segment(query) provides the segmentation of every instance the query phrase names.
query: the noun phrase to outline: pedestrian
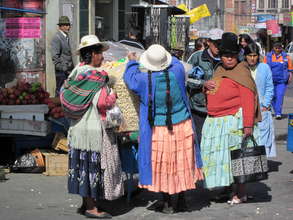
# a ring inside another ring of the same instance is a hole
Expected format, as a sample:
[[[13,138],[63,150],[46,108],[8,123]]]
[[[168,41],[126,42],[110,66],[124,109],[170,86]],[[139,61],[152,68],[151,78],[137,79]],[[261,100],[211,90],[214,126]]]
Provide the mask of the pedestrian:
[[[283,101],[287,87],[287,86],[292,80],[292,76],[293,66],[292,61],[288,55],[283,51],[282,44],[279,42],[275,42],[273,45],[273,50],[267,54],[265,58],[264,59],[264,63],[266,63],[270,66],[272,73],[272,77],[274,85],[274,96],[272,104],[274,111],[276,120],[281,120],[282,118],[282,113]]]
[[[128,37],[125,39],[119,41],[120,43],[140,49],[144,50],[145,49],[143,45],[139,42],[139,30],[135,28],[131,28],[128,33]]]
[[[199,38],[195,40],[195,45],[194,52],[198,51],[202,51],[206,48],[208,47],[207,40],[206,38]]]
[[[107,44],[102,42],[94,35],[87,35],[82,38],[78,49],[82,62],[75,67],[64,84],[60,97],[66,116],[72,119],[68,133],[69,153],[69,165],[68,188],[69,193],[80,195],[83,199],[82,205],[78,210],[79,213],[91,218],[110,218],[111,215],[100,210],[98,200],[103,199],[114,200],[123,194],[123,184],[121,166],[116,139],[113,129],[105,129],[104,124],[106,117],[106,111],[115,105],[116,95],[107,87],[108,77],[106,71],[98,71],[97,68],[100,67],[103,60],[103,52],[109,48]]]
[[[202,51],[198,51],[192,54],[186,63],[192,64],[193,70],[200,70],[201,72],[200,76],[195,78],[190,75],[187,80],[187,89],[190,101],[191,107],[192,116],[196,127],[196,132],[198,136],[199,140],[201,140],[202,127],[207,116],[206,101],[205,95],[203,92],[203,88],[205,87],[209,88],[214,82],[209,80],[213,77],[214,69],[220,61],[219,54],[219,50],[218,48],[220,44],[223,31],[218,29],[212,29],[209,33],[209,37],[207,41],[208,47]]]
[[[239,59],[238,57],[239,61],[243,61],[245,59],[244,54],[244,49],[248,44],[253,43],[254,43],[254,40],[247,34],[240,34],[239,37],[239,43],[241,50],[240,48]]]
[[[238,57],[240,49],[237,40],[237,36],[233,33],[227,32],[223,34],[220,49],[221,64],[217,68],[212,79],[215,85],[211,88],[206,88],[208,116],[203,126],[201,145],[201,153],[203,161],[203,168],[205,180],[205,187],[209,189],[220,187],[230,186],[233,182],[230,151],[240,149],[243,136],[253,135],[254,125],[261,120],[257,95],[257,89],[246,62],[238,63]],[[246,201],[247,198],[244,184],[236,184],[233,190],[233,194],[229,202],[232,204],[238,204]],[[259,137],[255,136],[256,140]]]
[[[59,29],[53,38],[51,42],[51,54],[54,66],[55,66],[56,89],[55,92],[56,97],[60,96],[59,95],[60,89],[64,81],[68,76],[74,67],[72,56],[71,48],[70,44],[69,33],[71,26],[69,18],[66,16],[61,16],[58,23]]]
[[[272,120],[271,104],[274,94],[274,87],[272,77],[272,73],[270,67],[264,63],[260,63],[260,52],[259,48],[256,44],[252,43],[247,45],[244,49],[245,60],[246,60],[248,64],[253,78],[254,78],[258,92],[261,112],[262,117],[262,121],[258,123],[259,133],[259,144],[266,147],[266,154],[268,158],[272,157],[276,157],[276,149],[273,118]]]
[[[138,154],[139,176],[140,187],[163,194],[164,202],[159,211],[166,213],[173,213],[179,210],[178,204],[184,205],[185,201],[183,192],[195,188],[195,183],[203,178],[201,170],[202,163],[198,144],[196,140],[196,135],[191,117],[191,113],[185,87],[185,74],[183,65],[177,58],[173,57],[161,45],[155,44],[149,47],[140,57],[139,63],[136,61],[137,57],[133,52],[128,55],[129,60],[124,75],[124,80],[130,90],[134,92],[140,97],[139,132],[139,150]],[[145,69],[145,71],[140,69],[140,63]]]

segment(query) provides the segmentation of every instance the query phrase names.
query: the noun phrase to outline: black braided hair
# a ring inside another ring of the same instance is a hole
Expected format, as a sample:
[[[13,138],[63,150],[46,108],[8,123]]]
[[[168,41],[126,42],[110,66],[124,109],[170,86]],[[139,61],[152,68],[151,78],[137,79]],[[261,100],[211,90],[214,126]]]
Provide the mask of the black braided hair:
[[[80,52],[80,57],[82,61],[86,64],[90,64],[92,60],[92,52],[101,52],[102,50],[102,46],[100,45],[95,45],[87,47],[81,49]]]
[[[167,70],[164,70],[166,82],[166,103],[167,109],[166,124],[168,128],[169,131],[172,131],[173,129],[172,119],[171,116],[172,102],[170,92],[170,81],[169,74]]]
[[[148,71],[148,120],[151,127],[155,126],[154,125],[154,121],[152,109],[153,102],[152,99],[152,72],[150,71]]]

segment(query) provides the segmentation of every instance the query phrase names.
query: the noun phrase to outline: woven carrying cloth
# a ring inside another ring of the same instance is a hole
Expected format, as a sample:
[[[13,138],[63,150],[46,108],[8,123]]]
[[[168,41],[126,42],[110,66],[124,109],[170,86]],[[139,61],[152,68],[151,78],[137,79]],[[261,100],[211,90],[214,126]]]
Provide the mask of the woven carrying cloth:
[[[80,119],[87,110],[91,104],[94,97],[97,92],[104,86],[108,79],[108,74],[104,71],[97,71],[97,69],[88,65],[79,65],[74,69],[72,73],[69,77],[64,83],[62,92],[60,94],[60,98],[66,117],[74,119]]]

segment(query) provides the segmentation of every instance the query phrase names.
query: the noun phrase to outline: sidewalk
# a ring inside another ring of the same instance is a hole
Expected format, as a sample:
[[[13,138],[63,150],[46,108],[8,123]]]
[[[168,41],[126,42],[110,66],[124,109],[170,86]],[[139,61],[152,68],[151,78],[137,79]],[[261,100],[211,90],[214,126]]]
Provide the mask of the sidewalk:
[[[120,199],[112,202],[103,202],[102,206],[115,216],[113,219],[138,220],[142,219],[147,220],[193,219],[200,220],[238,220],[242,219],[251,220],[293,220],[293,181],[292,183],[293,175],[289,172],[293,170],[293,154],[286,151],[287,123],[287,119],[275,121],[278,157],[270,161],[271,170],[268,180],[257,183],[253,183],[248,185],[249,194],[254,196],[254,199],[245,204],[231,206],[225,203],[209,203],[208,193],[204,190],[197,190],[187,193],[188,199],[188,204],[193,211],[171,215],[166,215],[147,210],[146,207],[156,199],[156,195],[144,191],[133,198],[131,204],[127,205],[125,198]],[[35,220],[70,220],[85,219],[85,217],[75,213],[76,209],[81,203],[79,196],[67,194],[66,177],[49,177],[39,174],[8,174],[8,180],[4,182],[0,182],[0,219],[11,220],[22,220],[26,219]],[[286,97],[284,105],[285,110],[284,113],[293,113],[293,97]]]

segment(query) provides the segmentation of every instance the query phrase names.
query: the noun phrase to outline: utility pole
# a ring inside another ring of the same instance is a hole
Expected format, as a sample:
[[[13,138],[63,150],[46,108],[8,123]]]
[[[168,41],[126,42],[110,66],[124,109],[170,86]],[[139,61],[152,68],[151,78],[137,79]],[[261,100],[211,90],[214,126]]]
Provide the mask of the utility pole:
[[[217,28],[221,28],[220,19],[221,21],[220,16],[220,0],[217,0],[217,9],[215,10],[217,10],[216,14],[217,18]]]

